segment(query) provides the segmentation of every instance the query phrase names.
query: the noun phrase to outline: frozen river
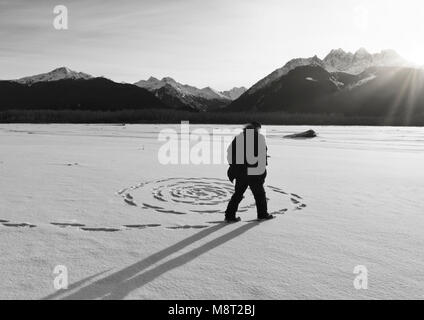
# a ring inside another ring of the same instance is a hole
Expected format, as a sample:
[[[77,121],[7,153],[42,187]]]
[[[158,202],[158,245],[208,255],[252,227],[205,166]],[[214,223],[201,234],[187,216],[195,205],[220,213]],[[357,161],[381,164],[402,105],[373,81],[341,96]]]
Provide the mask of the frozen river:
[[[277,215],[277,219],[263,223],[251,222],[256,216],[253,198],[248,190],[240,208],[241,223],[229,225],[220,223],[233,186],[226,179],[226,163],[194,164],[162,164],[158,156],[165,142],[157,140],[162,130],[180,132],[180,125],[76,125],[0,124],[0,298],[164,299],[230,299],[395,298],[424,299],[424,169],[424,128],[370,127],[327,127],[265,126],[270,159],[266,187],[270,211]],[[55,267],[66,271],[69,284],[67,291],[55,291]],[[319,134],[312,140],[287,140],[282,136],[311,128]],[[201,137],[207,136],[215,129],[234,129],[238,126],[191,125],[190,130],[200,129]],[[357,276],[367,279],[367,289],[355,287],[354,282]]]

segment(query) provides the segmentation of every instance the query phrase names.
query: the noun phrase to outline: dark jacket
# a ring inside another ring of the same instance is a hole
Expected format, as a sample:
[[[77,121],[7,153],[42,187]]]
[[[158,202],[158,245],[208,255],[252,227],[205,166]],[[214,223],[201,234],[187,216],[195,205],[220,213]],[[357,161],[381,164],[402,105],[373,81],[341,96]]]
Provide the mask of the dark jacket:
[[[264,179],[266,176],[266,169],[262,174],[253,176],[248,176],[248,168],[254,168],[258,166],[258,163],[253,164],[249,164],[246,158],[247,147],[246,146],[246,131],[244,131],[238,135],[240,136],[235,137],[230,145],[227,150],[227,158],[229,165],[227,173],[228,178],[232,183],[236,179],[242,179],[246,178],[253,179]],[[265,144],[265,137],[255,130],[254,139],[254,155],[257,157],[265,157],[266,165],[268,165],[267,158],[267,149],[266,145],[265,154],[259,154],[258,146],[260,141]],[[244,147],[244,155],[242,163],[237,163],[236,159],[237,153],[237,141],[243,141]]]

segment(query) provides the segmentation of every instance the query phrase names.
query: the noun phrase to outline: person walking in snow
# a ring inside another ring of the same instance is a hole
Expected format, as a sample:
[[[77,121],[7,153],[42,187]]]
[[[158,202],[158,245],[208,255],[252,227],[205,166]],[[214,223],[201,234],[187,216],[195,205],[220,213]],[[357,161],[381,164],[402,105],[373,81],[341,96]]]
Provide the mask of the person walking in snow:
[[[275,217],[267,212],[267,204],[266,193],[264,188],[264,184],[267,173],[266,169],[267,163],[267,148],[265,138],[260,132],[261,124],[257,122],[252,122],[244,127],[243,131],[239,135],[234,138],[227,151],[227,159],[229,164],[229,168],[227,172],[228,177],[231,182],[235,181],[235,191],[228,204],[225,214],[225,222],[237,222],[241,220],[236,214],[240,203],[242,201],[244,193],[249,186],[255,199],[257,211],[257,216],[259,220],[267,220]]]

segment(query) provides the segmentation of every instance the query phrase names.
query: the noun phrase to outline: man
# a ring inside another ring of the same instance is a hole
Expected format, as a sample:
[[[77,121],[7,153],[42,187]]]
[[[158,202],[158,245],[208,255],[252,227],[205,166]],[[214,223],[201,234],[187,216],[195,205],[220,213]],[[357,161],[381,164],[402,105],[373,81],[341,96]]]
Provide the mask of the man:
[[[243,132],[241,132],[231,143],[227,151],[227,156],[230,166],[227,173],[231,182],[235,181],[235,191],[231,199],[225,212],[225,222],[237,222],[241,220],[236,214],[240,202],[242,201],[244,193],[249,186],[255,198],[258,220],[267,220],[275,217],[267,212],[267,202],[264,184],[266,176],[267,154],[267,150],[265,138],[259,131],[262,125],[257,122],[253,122],[244,127]]]

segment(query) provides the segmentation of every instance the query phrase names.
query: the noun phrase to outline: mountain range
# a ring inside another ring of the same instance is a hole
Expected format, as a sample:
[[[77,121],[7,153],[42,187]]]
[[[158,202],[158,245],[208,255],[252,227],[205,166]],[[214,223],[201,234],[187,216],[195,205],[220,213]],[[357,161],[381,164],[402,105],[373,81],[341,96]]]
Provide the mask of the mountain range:
[[[406,125],[415,117],[420,117],[424,119],[424,70],[409,67],[389,66],[372,66],[357,74],[337,71],[332,73],[325,69],[323,65],[315,63],[311,64],[297,67],[275,79],[266,83],[262,82],[260,87],[248,91],[225,109],[230,112],[282,112],[294,114],[317,114],[324,115],[337,114],[352,117],[376,117],[382,119],[397,119]]]
[[[50,72],[16,80],[12,80],[0,81],[0,110],[21,109],[53,109],[57,110],[70,109],[95,110],[142,109],[155,108],[169,108],[147,90],[128,84],[117,83],[105,78],[99,77],[96,78],[84,73],[76,72],[64,67],[61,67]]]
[[[15,80],[17,83],[29,85],[40,82],[48,82],[62,80],[78,80],[80,79],[85,80],[94,78],[90,75],[82,72],[77,72],[73,71],[66,67],[61,67],[56,69],[55,69],[50,72],[22,78]]]
[[[148,90],[151,92],[165,104],[172,108],[179,108],[192,109],[198,111],[210,111],[224,108],[246,91],[245,87],[238,88],[234,88],[228,91],[219,92],[209,87],[207,87],[200,89],[193,86],[182,84],[169,77],[166,77],[161,80],[151,77],[147,80],[142,80],[134,84],[137,86]]]
[[[194,111],[210,111],[224,108],[246,91],[245,87],[235,88],[223,92],[219,92],[209,87],[199,89],[193,86],[180,84],[170,77],[166,77],[161,80],[152,77],[145,81],[140,81],[134,84],[116,83],[105,78],[95,77],[83,72],[77,72],[65,67],[60,67],[49,72],[26,77],[14,80],[0,81],[0,93],[6,94],[0,100],[0,108],[36,108],[43,106],[49,108],[53,105],[58,108],[71,107],[81,107],[90,102],[91,108],[98,105],[102,108],[109,108],[112,101],[117,109],[120,104],[122,108],[128,108],[129,98],[122,99],[118,93],[130,89],[134,98],[138,94],[137,98],[129,104],[137,108],[145,108],[147,105]],[[67,99],[60,101],[52,97],[57,93],[52,92],[50,97],[46,96],[44,101],[40,94],[49,88],[66,92]],[[88,91],[82,96],[80,90],[85,90],[84,87],[93,88],[95,85],[98,96],[92,96]],[[102,84],[104,88],[105,92],[102,92]],[[141,93],[145,97],[141,100]],[[151,95],[146,94],[147,90]],[[120,98],[115,100],[115,96]]]
[[[331,50],[329,54],[322,60],[315,55],[315,56],[308,58],[296,58],[289,61],[282,67],[274,71],[270,74],[256,83],[248,91],[252,93],[286,74],[290,71],[298,67],[310,65],[315,65],[321,67],[329,72],[344,72],[350,74],[356,75],[364,72],[367,68],[381,66],[386,66],[409,67],[413,65],[408,62],[392,50],[384,50],[379,53],[371,54],[363,48],[362,48],[354,53],[346,52],[342,49],[337,49]]]
[[[356,117],[399,117],[407,121],[412,117],[419,116],[424,118],[424,69],[413,66],[391,49],[372,54],[361,48],[353,53],[338,49],[330,51],[322,60],[316,56],[291,60],[256,83],[249,89],[239,87],[220,92],[209,87],[202,88],[180,83],[169,77],[158,79],[153,77],[131,84],[119,83],[100,77],[94,77],[86,73],[73,71],[65,67],[58,68],[46,73],[14,80],[0,81],[0,110],[19,109],[71,109],[104,110],[161,108],[173,110],[178,109],[199,112],[282,112],[296,114],[338,114]]]

